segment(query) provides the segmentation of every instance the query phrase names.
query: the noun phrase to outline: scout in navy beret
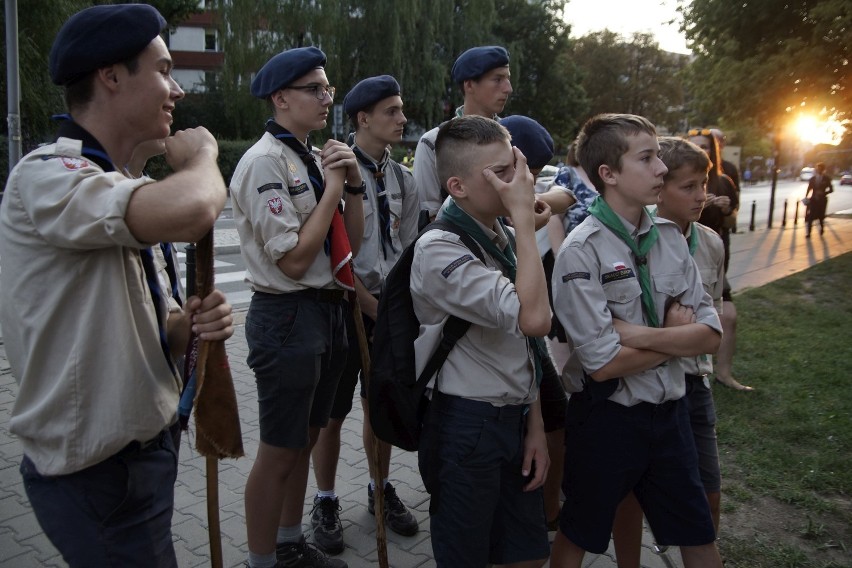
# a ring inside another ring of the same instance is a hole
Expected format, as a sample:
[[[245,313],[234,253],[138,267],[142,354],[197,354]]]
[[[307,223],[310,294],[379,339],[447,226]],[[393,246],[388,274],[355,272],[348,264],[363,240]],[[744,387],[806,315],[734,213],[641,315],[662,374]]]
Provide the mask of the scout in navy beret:
[[[154,7],[144,4],[97,5],[76,13],[62,26],[53,44],[49,58],[49,71],[52,82],[57,85],[65,86],[98,69],[130,59],[145,49],[148,45],[166,26],[166,21]]]
[[[314,69],[324,67],[326,63],[326,55],[318,48],[312,46],[286,50],[272,57],[258,72],[251,84],[251,95],[261,99],[266,99],[277,91],[288,86]]]
[[[382,75],[365,79],[356,84],[345,97],[343,103],[344,112],[354,120],[358,112],[367,108],[388,97],[401,95],[401,88],[395,78],[389,75]]]
[[[509,65],[509,54],[505,48],[498,46],[481,46],[468,49],[457,58],[452,68],[451,74],[453,82],[457,84],[470,79],[477,79],[492,69]]]
[[[520,149],[526,158],[531,170],[543,168],[552,158],[554,154],[554,143],[550,134],[540,123],[526,116],[515,115],[500,119],[499,123],[508,130],[512,138],[512,145]]]

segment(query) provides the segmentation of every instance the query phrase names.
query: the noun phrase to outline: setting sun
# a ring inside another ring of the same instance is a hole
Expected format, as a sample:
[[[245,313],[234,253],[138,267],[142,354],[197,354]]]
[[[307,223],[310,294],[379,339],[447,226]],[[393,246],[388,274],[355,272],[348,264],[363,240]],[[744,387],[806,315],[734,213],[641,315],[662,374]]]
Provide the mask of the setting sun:
[[[796,134],[800,139],[813,145],[820,144],[829,144],[836,145],[841,142],[846,127],[840,122],[832,118],[827,120],[820,120],[810,115],[802,115],[794,122],[794,129]]]

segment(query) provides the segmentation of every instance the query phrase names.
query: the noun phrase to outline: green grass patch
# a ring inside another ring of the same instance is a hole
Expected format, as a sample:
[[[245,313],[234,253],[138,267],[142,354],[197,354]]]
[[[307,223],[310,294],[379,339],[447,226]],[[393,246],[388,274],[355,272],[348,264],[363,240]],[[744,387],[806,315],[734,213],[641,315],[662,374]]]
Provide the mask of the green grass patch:
[[[725,514],[739,512],[740,506],[758,496],[792,507],[798,517],[787,521],[792,538],[780,543],[770,535],[755,534],[754,539],[722,539],[722,549],[729,566],[791,566],[801,567],[852,566],[852,560],[840,565],[834,560],[812,558],[820,550],[844,550],[852,534],[852,371],[852,254],[846,254],[765,286],[739,294],[735,299],[738,313],[737,352],[734,361],[734,375],[742,382],[756,387],[756,392],[746,393],[718,387],[714,389],[718,418],[718,439],[724,479],[723,498]]]

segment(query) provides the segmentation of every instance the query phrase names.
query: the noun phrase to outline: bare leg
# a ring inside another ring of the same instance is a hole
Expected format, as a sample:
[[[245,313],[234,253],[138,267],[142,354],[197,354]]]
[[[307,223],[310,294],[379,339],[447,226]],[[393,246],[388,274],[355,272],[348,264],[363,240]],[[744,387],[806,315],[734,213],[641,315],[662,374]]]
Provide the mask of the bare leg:
[[[330,419],[327,426],[321,430],[316,443],[311,453],[314,474],[318,490],[323,491],[334,491],[336,474],[340,450],[341,431],[343,420],[335,419]]]
[[[720,522],[720,512],[721,492],[716,492],[714,493],[706,493],[708,500],[715,531],[718,539]]]
[[[580,568],[583,558],[585,554],[585,550],[581,548],[568,539],[561,531],[557,531],[552,550],[550,562],[551,568]]]
[[[689,547],[684,546],[680,547],[681,555],[685,568],[722,568],[723,565],[717,548],[715,542],[704,545]]]
[[[561,485],[563,475],[564,461],[564,427],[546,434],[548,450],[551,461],[543,491],[544,502],[545,506],[545,517],[548,524],[558,519],[560,509]]]
[[[269,554],[275,551],[277,528],[282,511],[289,480],[293,477],[302,450],[275,447],[260,441],[257,456],[247,481],[245,492],[246,526],[249,550],[258,554]]]
[[[641,556],[642,530],[643,513],[640,504],[631,490],[618,506],[613,525],[613,538],[618,568],[639,568]]]
[[[312,426],[309,430],[309,446],[300,451],[297,462],[291,474],[285,482],[285,493],[279,521],[277,526],[288,527],[300,525],[303,514],[304,504],[310,465],[311,451],[317,440],[320,429]]]
[[[736,346],[736,328],[737,314],[735,304],[729,301],[724,301],[723,308],[720,318],[723,330],[723,334],[720,346],[716,355],[717,359],[716,376],[716,380],[720,383],[728,387],[738,390],[750,391],[754,390],[752,387],[743,385],[736,380],[732,374],[732,363]]]

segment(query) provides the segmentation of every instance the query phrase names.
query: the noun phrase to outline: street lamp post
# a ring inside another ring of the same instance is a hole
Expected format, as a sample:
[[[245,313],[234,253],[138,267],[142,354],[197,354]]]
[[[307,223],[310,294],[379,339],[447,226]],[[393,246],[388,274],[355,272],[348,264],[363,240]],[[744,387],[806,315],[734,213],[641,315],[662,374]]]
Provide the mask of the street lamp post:
[[[768,229],[772,229],[774,207],[779,165],[780,151],[780,133],[776,132],[773,137],[773,154],[772,175],[770,199],[769,206],[767,226]]]

